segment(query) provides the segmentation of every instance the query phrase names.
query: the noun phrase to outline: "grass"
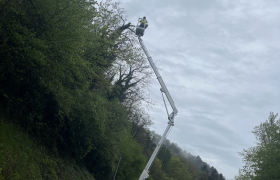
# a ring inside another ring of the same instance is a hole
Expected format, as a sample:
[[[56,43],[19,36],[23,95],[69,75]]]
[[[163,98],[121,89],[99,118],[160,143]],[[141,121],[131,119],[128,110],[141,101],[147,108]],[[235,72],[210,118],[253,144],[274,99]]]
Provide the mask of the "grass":
[[[93,176],[83,167],[78,166],[74,161],[63,159],[56,157],[49,152],[46,148],[40,145],[33,140],[25,133],[15,126],[4,121],[4,118],[0,118],[0,180],[76,180],[94,180]]]

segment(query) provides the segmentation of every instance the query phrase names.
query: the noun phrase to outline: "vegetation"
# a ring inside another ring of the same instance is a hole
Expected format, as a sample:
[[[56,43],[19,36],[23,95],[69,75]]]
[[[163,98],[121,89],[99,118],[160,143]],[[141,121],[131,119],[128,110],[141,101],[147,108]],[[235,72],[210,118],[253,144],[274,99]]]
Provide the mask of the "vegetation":
[[[155,144],[147,128],[152,123],[142,103],[153,105],[144,88],[149,86],[151,71],[133,34],[130,30],[130,23],[126,22],[123,10],[117,4],[108,0],[99,4],[92,0],[0,0],[0,108],[2,117],[0,127],[0,179],[93,179],[113,179],[120,155],[122,156],[116,179],[123,180],[138,179],[147,161],[154,149]],[[151,170],[151,179],[202,179],[206,179],[212,174],[202,172],[188,160],[163,147]]]
[[[28,137],[26,133],[21,132],[20,128],[16,128],[13,126],[6,123],[2,120],[0,120],[0,155],[0,180],[9,179],[17,179],[40,180],[47,179],[54,180],[58,180],[63,179],[68,180],[77,179],[86,180],[93,179],[92,175],[80,164],[78,165],[74,162],[69,159],[67,160],[65,159],[63,160],[51,154],[44,146],[33,143],[34,140],[32,140]]]
[[[254,128],[253,133],[255,136],[257,141],[256,146],[248,149],[244,149],[240,154],[242,156],[245,163],[244,167],[239,171],[239,175],[234,178],[237,180],[276,180],[280,179],[280,165],[279,167],[280,157],[279,149],[280,145],[280,120],[277,118],[278,114],[270,113],[270,114],[267,120]]]
[[[183,179],[206,180],[225,180],[225,177],[220,173],[212,166],[211,167],[206,163],[198,156],[194,156],[186,151],[181,149],[177,144],[171,142],[167,139],[164,144],[159,153],[157,157],[161,162],[161,166],[162,172],[158,172],[158,174],[165,174],[166,178],[162,177],[158,179],[165,179],[169,180],[170,178],[175,180],[179,179]],[[153,132],[151,132],[155,138],[155,142],[158,142],[160,140],[161,136]],[[152,168],[151,173],[154,177],[153,172],[156,165]]]

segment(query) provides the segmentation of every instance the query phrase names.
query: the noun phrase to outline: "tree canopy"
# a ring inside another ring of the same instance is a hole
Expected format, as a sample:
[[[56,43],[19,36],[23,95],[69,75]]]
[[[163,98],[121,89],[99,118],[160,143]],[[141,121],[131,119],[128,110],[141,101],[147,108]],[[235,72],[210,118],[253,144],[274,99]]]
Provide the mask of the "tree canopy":
[[[258,126],[254,127],[253,133],[257,139],[256,146],[248,149],[244,149],[240,154],[243,158],[245,164],[242,169],[239,170],[239,175],[234,178],[237,180],[267,180],[275,180],[280,179],[280,168],[279,164],[280,160],[280,120],[276,118],[278,115],[271,112],[267,120],[263,123]]]

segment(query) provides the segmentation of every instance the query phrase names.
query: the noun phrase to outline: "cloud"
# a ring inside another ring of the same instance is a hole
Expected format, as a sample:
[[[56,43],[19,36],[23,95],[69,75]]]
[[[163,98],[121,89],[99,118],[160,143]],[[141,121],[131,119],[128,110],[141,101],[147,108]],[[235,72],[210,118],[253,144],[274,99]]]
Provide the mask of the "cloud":
[[[163,1],[157,0],[150,1],[146,0],[139,1],[127,0],[122,0],[122,5],[128,12],[128,20],[134,24],[140,16],[144,15],[148,18],[149,26],[143,38],[145,44],[156,63],[160,73],[176,105],[179,112],[175,119],[175,125],[170,134],[169,139],[187,151],[195,155],[199,155],[207,162],[228,178],[233,178],[242,166],[241,159],[236,152],[254,145],[255,138],[251,132],[253,128],[268,117],[270,111],[278,112],[280,108],[279,102],[280,80],[278,82],[280,62],[280,32],[280,13],[279,9],[280,1],[252,0],[245,1],[241,0],[232,1],[228,0],[204,0],[200,1],[186,0]],[[167,125],[167,118],[159,89],[160,87],[154,75],[151,95],[158,104],[149,112],[155,123],[151,128],[161,135]]]

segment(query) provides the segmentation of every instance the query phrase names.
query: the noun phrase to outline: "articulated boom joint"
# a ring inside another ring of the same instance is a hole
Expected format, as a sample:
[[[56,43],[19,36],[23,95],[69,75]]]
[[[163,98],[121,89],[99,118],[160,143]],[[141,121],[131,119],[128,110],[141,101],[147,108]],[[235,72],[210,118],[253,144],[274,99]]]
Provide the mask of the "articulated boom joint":
[[[174,126],[174,118],[176,114],[175,115],[174,110],[168,117],[168,121],[169,119],[168,124],[171,124],[169,125]]]

